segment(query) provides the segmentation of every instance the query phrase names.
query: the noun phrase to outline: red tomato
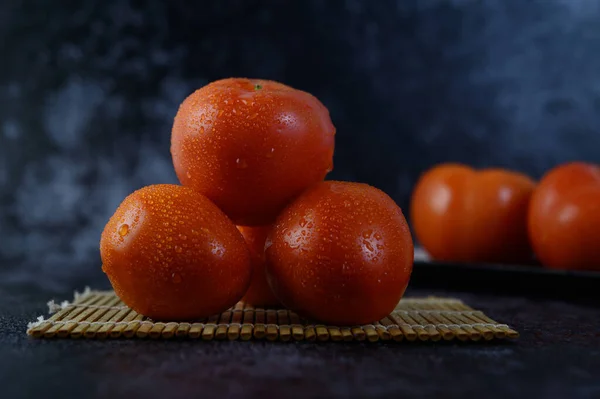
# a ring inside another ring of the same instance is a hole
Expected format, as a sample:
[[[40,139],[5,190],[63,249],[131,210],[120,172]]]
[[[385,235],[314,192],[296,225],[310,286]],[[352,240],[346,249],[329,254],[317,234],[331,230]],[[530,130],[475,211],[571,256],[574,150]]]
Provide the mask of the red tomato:
[[[118,208],[107,224],[101,236],[100,249],[104,271],[110,280],[116,293],[130,308],[148,317],[161,320],[183,320],[203,318],[224,311],[239,301],[250,284],[251,271],[249,255],[242,236],[230,220],[207,198],[186,187],[171,185],[153,185],[141,189],[128,196]]]
[[[527,214],[530,198],[535,186],[534,180],[522,174],[500,169],[489,169],[478,171],[464,165],[452,164],[445,164],[433,168],[422,175],[415,188],[411,201],[411,217],[413,229],[419,242],[434,259],[446,261],[471,262],[529,262],[532,257],[527,231]]]
[[[269,236],[266,246],[267,274],[271,287],[283,304],[306,317],[337,325],[354,325],[374,322],[389,315],[398,303],[408,284],[413,264],[413,245],[409,229],[400,208],[383,192],[366,184],[328,181],[312,186],[282,212]]]
[[[176,172],[181,183],[205,195],[214,202],[238,225],[261,226],[271,224],[281,210],[307,187],[323,179],[333,167],[334,137],[335,131],[327,109],[312,95],[272,81],[230,78],[213,82],[190,95],[181,105],[174,121],[172,132],[171,151]]]
[[[246,227],[238,226],[238,229],[242,234],[249,248],[251,261],[253,272],[250,286],[247,291],[242,300],[248,303],[259,306],[271,307],[280,306],[280,301],[276,298],[267,281],[265,267],[265,254],[264,249],[267,236],[271,230],[271,226],[253,227]]]
[[[529,231],[532,244],[537,257],[545,266],[556,269],[591,269],[600,270],[600,166],[576,162],[559,166],[549,172],[543,177],[532,198],[529,215]]]

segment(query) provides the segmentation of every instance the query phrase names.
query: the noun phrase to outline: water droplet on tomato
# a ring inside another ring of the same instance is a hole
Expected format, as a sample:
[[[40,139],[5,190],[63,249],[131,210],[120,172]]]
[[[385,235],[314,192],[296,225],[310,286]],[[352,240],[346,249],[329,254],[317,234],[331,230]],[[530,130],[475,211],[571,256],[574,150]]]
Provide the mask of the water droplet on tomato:
[[[124,237],[128,234],[129,230],[129,225],[127,224],[122,224],[119,228],[118,230],[118,234],[122,237]]]
[[[191,179],[191,174],[188,170],[186,174],[186,175],[188,179]]]
[[[181,283],[182,279],[180,275],[176,273],[173,273],[171,277],[171,279],[174,284],[178,284]]]
[[[272,158],[274,155],[275,148],[271,148],[270,151],[267,152],[266,157],[268,158]]]
[[[182,247],[176,246],[175,247],[175,252],[180,253],[182,252]]]
[[[240,169],[244,169],[248,167],[247,163],[244,159],[238,158],[236,160],[236,166]]]

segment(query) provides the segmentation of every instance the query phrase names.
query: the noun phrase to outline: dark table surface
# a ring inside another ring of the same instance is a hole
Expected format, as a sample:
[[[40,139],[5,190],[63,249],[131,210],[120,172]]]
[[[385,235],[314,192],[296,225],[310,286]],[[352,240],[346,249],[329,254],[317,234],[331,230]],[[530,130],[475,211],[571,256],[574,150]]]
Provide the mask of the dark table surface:
[[[415,296],[435,294],[455,296],[484,311],[494,319],[511,325],[522,334],[515,342],[465,343],[300,343],[169,341],[140,341],[32,340],[25,335],[26,324],[47,311],[46,302],[50,299],[72,299],[72,292],[46,287],[43,282],[31,284],[2,281],[0,287],[0,398],[35,397],[152,397],[339,397],[468,397],[589,398],[600,397],[600,314],[596,302],[527,297],[517,294],[489,294],[428,288],[415,283],[407,294]],[[86,282],[94,288],[109,288],[103,278]]]

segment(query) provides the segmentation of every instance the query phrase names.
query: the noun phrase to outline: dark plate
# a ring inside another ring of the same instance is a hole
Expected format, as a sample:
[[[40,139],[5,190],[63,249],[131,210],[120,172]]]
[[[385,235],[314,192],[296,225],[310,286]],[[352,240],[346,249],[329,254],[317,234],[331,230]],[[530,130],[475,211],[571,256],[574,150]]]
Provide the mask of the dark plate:
[[[537,265],[474,264],[439,262],[426,259],[422,256],[416,256],[411,281],[411,286],[482,292],[498,294],[514,294],[552,298],[585,299],[600,300],[600,273],[589,271],[564,271],[548,269]]]

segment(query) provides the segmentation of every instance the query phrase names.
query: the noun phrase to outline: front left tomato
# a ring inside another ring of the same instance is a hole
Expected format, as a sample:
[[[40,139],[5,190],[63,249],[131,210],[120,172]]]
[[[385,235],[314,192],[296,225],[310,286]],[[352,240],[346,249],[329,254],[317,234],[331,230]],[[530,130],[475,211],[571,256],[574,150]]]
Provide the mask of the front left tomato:
[[[204,196],[186,187],[173,185],[154,185],[140,189],[127,197],[118,208],[107,224],[101,236],[100,249],[104,269],[116,293],[126,305],[139,313],[157,320],[185,320],[203,318],[223,311],[237,303],[245,293],[250,283],[251,271],[249,254],[241,234],[220,209]]]

